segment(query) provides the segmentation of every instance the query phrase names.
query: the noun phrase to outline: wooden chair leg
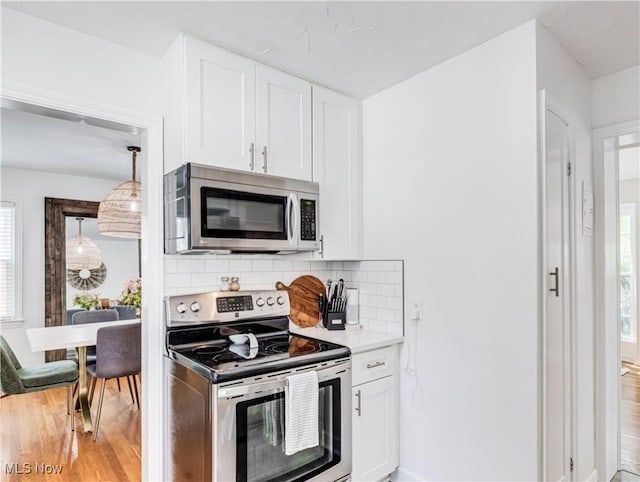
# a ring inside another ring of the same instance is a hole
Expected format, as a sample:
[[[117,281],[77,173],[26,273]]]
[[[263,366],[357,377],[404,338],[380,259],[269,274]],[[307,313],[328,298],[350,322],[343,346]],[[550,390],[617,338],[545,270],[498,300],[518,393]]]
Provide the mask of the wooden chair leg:
[[[134,392],[135,392],[137,407],[139,411],[140,409],[140,400],[137,383],[135,375],[131,378],[133,378]]]
[[[106,383],[107,379],[103,379],[100,392],[100,396],[96,420],[94,428],[93,437],[93,441],[95,442],[97,438],[102,408]]]
[[[120,378],[119,377],[115,379],[117,380],[118,391],[121,392]]]
[[[135,400],[131,383],[130,376],[128,376],[126,377],[129,389],[130,395],[132,400],[132,404],[135,403]]]

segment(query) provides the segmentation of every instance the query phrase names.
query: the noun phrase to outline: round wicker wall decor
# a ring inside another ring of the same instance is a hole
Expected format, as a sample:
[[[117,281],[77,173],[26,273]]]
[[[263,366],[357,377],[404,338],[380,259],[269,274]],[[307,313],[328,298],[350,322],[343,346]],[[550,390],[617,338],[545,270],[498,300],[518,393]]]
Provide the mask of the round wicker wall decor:
[[[74,288],[80,290],[91,290],[97,288],[103,284],[107,276],[107,270],[105,265],[102,262],[99,267],[94,269],[89,269],[85,268],[78,270],[68,269],[66,277],[69,284]]]

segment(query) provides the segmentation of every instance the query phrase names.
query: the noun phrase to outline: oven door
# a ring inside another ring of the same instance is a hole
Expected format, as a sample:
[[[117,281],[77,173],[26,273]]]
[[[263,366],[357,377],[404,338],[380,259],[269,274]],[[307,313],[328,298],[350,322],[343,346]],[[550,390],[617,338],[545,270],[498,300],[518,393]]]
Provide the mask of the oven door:
[[[193,179],[191,187],[191,210],[192,216],[191,231],[194,248],[220,249],[238,251],[296,251],[298,242],[298,237],[295,226],[299,226],[296,194],[282,190],[264,187],[250,186],[228,182],[199,179]]]
[[[290,456],[285,455],[284,410],[284,393],[286,377],[290,372],[263,378],[269,381],[217,387],[214,432],[213,479],[219,481],[251,482],[320,480],[325,481],[342,480],[351,473],[351,411],[350,402],[351,373],[350,360],[325,368],[314,366],[307,369],[316,369],[319,380],[319,445],[296,453]]]

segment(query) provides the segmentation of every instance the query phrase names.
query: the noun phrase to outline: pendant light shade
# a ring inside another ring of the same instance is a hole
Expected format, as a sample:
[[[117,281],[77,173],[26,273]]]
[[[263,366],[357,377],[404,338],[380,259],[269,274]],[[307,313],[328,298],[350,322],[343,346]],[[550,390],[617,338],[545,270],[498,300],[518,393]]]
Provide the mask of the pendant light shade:
[[[82,235],[82,231],[81,224],[84,218],[75,218],[78,222],[78,236],[70,239],[66,243],[66,264],[67,270],[80,270],[85,269],[90,270],[99,268],[102,262],[102,257],[99,248],[88,238]]]
[[[139,239],[141,236],[141,220],[142,198],[141,186],[140,182],[136,181],[136,157],[141,148],[129,145],[128,149],[132,154],[132,180],[123,182],[114,188],[100,203],[97,218],[98,228],[101,234],[108,236],[126,238],[135,238]]]

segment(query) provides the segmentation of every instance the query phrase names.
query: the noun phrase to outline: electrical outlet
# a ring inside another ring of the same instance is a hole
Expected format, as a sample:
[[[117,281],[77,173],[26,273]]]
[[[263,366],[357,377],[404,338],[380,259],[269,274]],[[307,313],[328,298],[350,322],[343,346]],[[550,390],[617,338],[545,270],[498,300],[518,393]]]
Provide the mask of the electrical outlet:
[[[411,304],[411,314],[410,318],[415,321],[419,321],[423,319],[423,298],[414,298]]]

